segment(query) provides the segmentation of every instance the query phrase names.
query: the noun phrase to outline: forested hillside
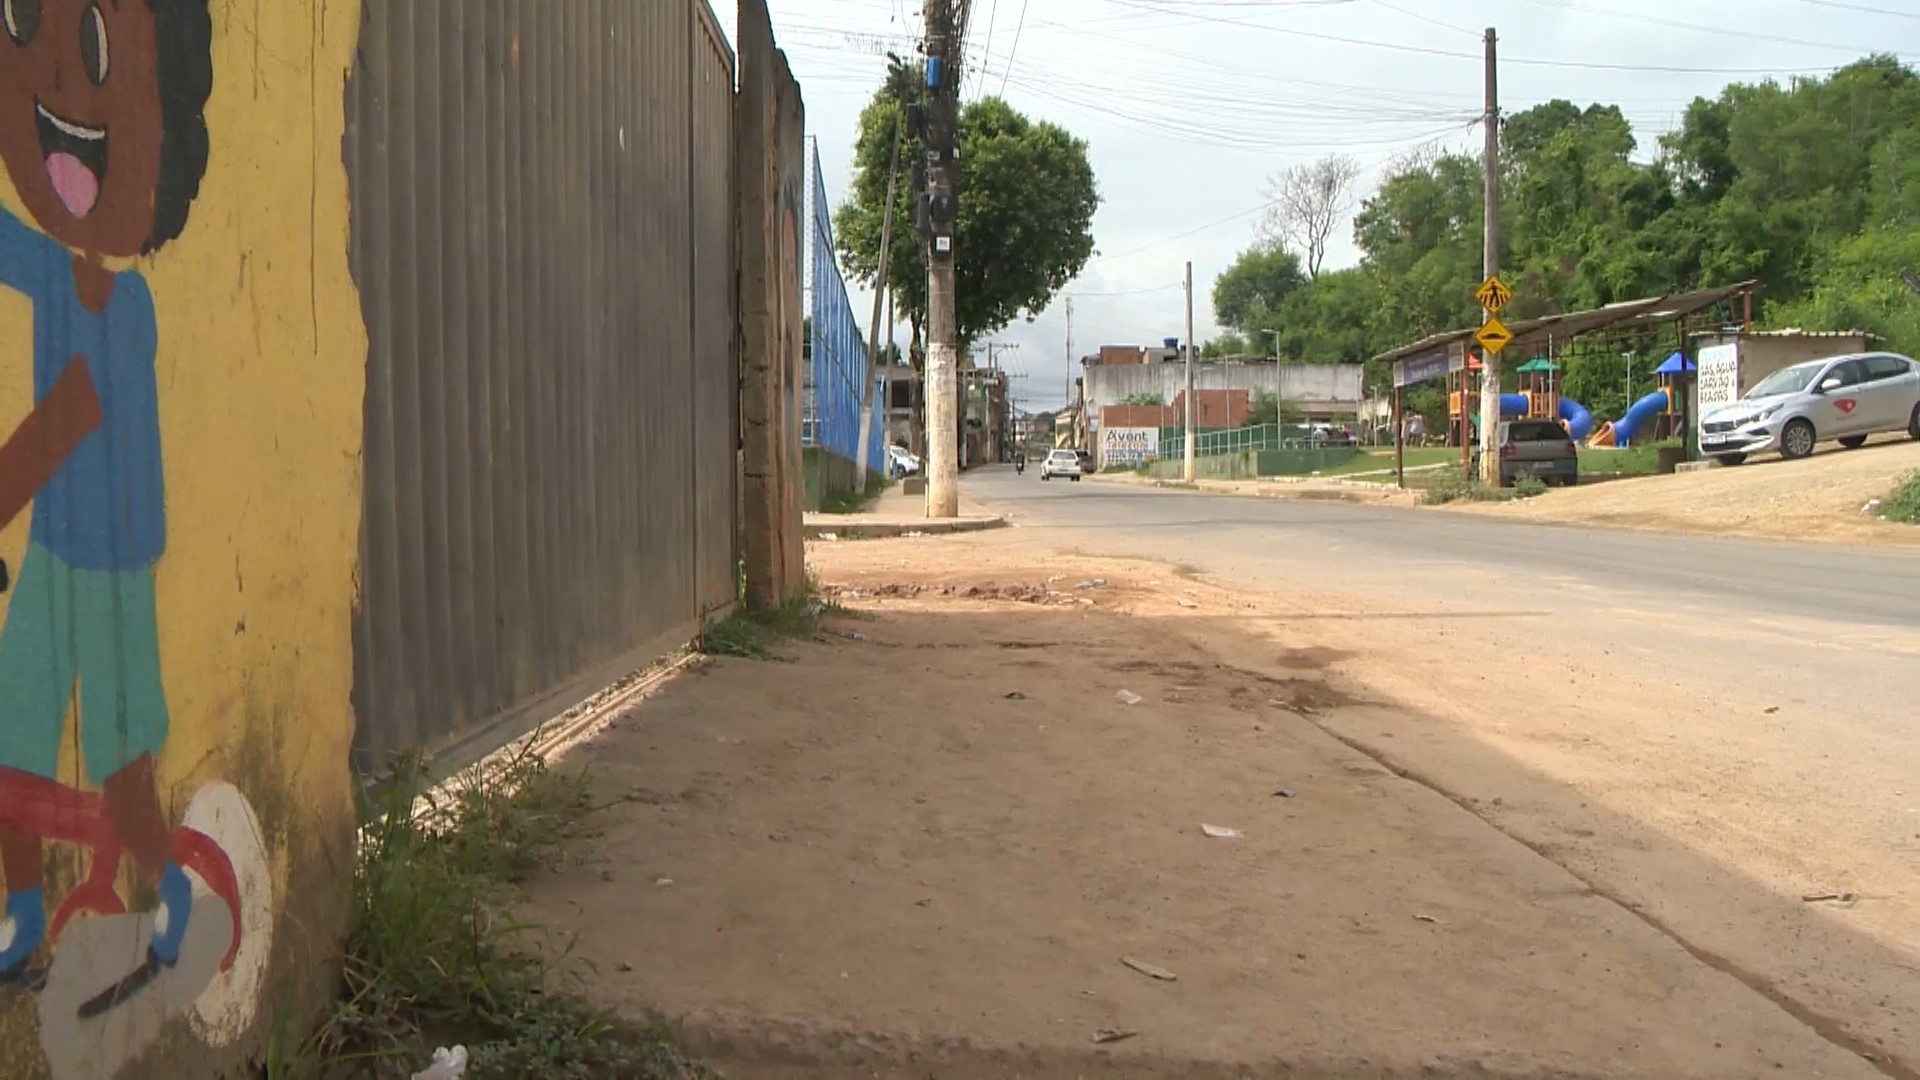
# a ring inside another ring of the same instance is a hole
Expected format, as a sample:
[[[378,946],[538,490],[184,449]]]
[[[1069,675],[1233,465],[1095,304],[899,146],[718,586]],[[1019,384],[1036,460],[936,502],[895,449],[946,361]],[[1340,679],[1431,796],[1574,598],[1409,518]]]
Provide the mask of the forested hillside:
[[[1505,118],[1502,145],[1504,275],[1517,294],[1509,314],[1519,318],[1754,278],[1765,281],[1757,310],[1763,326],[1872,330],[1901,352],[1920,353],[1920,296],[1902,283],[1902,268],[1920,268],[1920,74],[1891,58],[1871,58],[1819,80],[1727,86],[1717,98],[1692,101],[1681,127],[1642,153],[1619,107],[1554,101]],[[1362,263],[1307,279],[1290,255],[1258,243],[1215,283],[1216,313],[1233,332],[1217,348],[1277,345],[1284,355],[1313,362],[1360,361],[1425,334],[1473,324],[1480,315],[1467,294],[1482,275],[1482,168],[1477,156],[1444,152],[1402,160],[1360,207],[1354,227]],[[1671,347],[1648,341],[1630,358],[1615,346],[1568,354],[1567,392],[1606,416],[1618,413],[1629,385],[1648,386],[1648,374]]]

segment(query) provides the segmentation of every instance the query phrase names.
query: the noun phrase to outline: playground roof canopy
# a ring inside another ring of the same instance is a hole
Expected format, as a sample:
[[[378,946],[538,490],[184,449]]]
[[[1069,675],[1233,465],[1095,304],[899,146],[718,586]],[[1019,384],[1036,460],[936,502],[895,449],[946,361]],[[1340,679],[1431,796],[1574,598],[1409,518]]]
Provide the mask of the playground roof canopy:
[[[1600,308],[1514,321],[1506,325],[1514,336],[1505,348],[1511,349],[1542,345],[1554,340],[1564,340],[1593,331],[1634,326],[1651,326],[1685,317],[1709,309],[1739,294],[1750,293],[1761,286],[1757,278],[1730,285],[1703,290],[1617,302]],[[1478,327],[1435,334],[1376,356],[1374,360],[1399,361],[1447,355],[1451,347],[1470,344]]]
[[[1687,359],[1683,352],[1676,351],[1672,354],[1656,368],[1655,375],[1673,375],[1696,370],[1693,362]]]
[[[1536,357],[1519,366],[1516,370],[1517,373],[1547,373],[1556,372],[1561,369],[1550,360],[1544,357]]]

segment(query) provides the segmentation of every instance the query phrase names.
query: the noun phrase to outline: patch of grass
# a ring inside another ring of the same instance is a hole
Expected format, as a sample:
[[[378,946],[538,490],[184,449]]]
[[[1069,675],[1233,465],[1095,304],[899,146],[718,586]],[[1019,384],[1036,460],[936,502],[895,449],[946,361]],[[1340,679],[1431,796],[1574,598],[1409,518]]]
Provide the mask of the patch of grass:
[[[532,871],[555,862],[578,817],[588,810],[585,773],[553,770],[528,748],[504,763],[470,771],[444,791],[433,793],[421,758],[404,759],[378,801],[369,800],[354,879],[353,923],[346,946],[343,993],[321,1026],[297,1046],[275,1038],[265,1073],[270,1080],[383,1080],[406,1077],[424,1066],[434,1045],[466,1045],[472,1080],[547,1077],[581,1080],[679,1080],[713,1075],[682,1059],[660,1030],[631,1030],[580,998],[563,972],[539,930],[512,915],[517,885]]]
[[[852,614],[834,598],[823,593],[817,581],[810,577],[805,594],[770,612],[751,612],[740,606],[726,618],[707,627],[695,642],[695,649],[703,654],[766,661],[780,660],[772,648],[779,640],[807,638],[816,633],[823,619],[830,617],[846,617]]]
[[[1395,451],[1390,447],[1363,449],[1358,455],[1340,464],[1319,470],[1320,476],[1337,476],[1394,470],[1396,466]],[[1460,461],[1461,453],[1457,447],[1408,447],[1405,451],[1404,464],[1409,469]]]
[[[1517,477],[1511,490],[1515,498],[1520,499],[1532,498],[1546,493],[1548,487],[1546,483],[1538,477],[1529,475]]]
[[[1637,444],[1626,448],[1587,448],[1579,452],[1580,469],[1583,474],[1615,476],[1630,476],[1653,475],[1658,471],[1658,450],[1676,448],[1682,445],[1678,438],[1652,443]]]
[[[1884,499],[1879,508],[1880,515],[1883,519],[1901,524],[1920,525],[1920,472],[1912,472],[1904,476],[1899,483]]]
[[[1459,501],[1502,502],[1535,497],[1546,492],[1547,485],[1537,477],[1528,476],[1518,477],[1512,487],[1490,487],[1478,480],[1468,481],[1457,473],[1450,472],[1435,478],[1424,487],[1421,498],[1423,505],[1437,506]]]
[[[881,473],[869,472],[865,492],[839,491],[824,493],[821,499],[820,512],[830,514],[852,514],[862,512],[897,481]]]

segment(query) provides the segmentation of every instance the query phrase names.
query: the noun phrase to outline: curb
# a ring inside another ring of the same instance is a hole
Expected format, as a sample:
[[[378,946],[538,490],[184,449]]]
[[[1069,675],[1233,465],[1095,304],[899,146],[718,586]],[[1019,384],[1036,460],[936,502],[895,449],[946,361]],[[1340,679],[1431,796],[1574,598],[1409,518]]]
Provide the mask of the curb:
[[[1010,523],[1003,515],[984,518],[921,520],[917,521],[875,522],[842,524],[829,522],[803,524],[803,536],[807,539],[829,539],[852,540],[944,535],[984,531],[1006,527]]]

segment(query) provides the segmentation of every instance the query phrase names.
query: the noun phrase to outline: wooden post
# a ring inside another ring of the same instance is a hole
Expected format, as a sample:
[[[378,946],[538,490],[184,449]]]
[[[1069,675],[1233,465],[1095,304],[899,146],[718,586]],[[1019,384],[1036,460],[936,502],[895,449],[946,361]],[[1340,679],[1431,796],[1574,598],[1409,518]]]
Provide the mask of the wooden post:
[[[1404,476],[1405,423],[1403,411],[1402,388],[1395,382],[1393,408],[1394,425],[1393,429],[1396,451],[1396,467],[1397,487],[1405,489]]]

